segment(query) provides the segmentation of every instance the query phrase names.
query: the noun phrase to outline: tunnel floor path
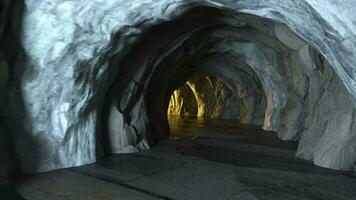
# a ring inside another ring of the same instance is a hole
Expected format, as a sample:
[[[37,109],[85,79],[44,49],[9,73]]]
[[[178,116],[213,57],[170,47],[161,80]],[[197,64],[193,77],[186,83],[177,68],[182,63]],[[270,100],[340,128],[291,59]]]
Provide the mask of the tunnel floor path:
[[[257,199],[264,200],[356,200],[356,173],[333,170],[317,167],[306,161],[296,159],[294,155],[297,143],[280,141],[270,132],[262,131],[259,127],[238,124],[232,121],[226,121],[222,122],[217,120],[199,121],[192,119],[188,119],[172,123],[172,137],[160,143],[149,150],[131,154],[124,154],[114,155],[104,158],[93,164],[34,175],[14,174],[11,179],[11,183],[19,193],[29,200],[56,199],[73,199],[77,200],[104,199],[190,199],[219,200],[230,199],[253,200]]]

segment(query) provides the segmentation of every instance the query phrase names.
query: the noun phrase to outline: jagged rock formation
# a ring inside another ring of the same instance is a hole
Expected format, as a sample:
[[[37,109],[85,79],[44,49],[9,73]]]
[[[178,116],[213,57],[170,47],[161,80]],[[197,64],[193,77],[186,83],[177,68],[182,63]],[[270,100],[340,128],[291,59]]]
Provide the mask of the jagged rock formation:
[[[185,116],[190,116],[197,117],[198,115],[198,110],[202,108],[198,108],[198,101],[196,98],[195,92],[190,88],[188,84],[184,84],[184,85],[175,90],[172,94],[170,99],[168,108],[167,113],[168,116],[176,117]]]
[[[195,116],[199,118],[216,119],[234,119],[238,120],[242,123],[249,124],[255,124],[260,125],[263,123],[266,106],[264,95],[256,96],[257,91],[252,91],[257,87],[246,86],[252,82],[243,82],[240,76],[232,76],[228,83],[220,80],[216,77],[204,76],[200,76],[190,80],[173,92],[169,103],[167,115],[182,115]],[[240,85],[239,83],[244,83],[244,85]]]
[[[6,126],[10,129],[14,152],[18,155],[13,161],[17,169],[24,171],[44,171],[92,163],[105,152],[131,152],[146,148],[167,136],[168,126],[166,113],[171,94],[179,86],[198,74],[214,75],[229,83],[240,86],[241,94],[248,94],[259,103],[258,110],[265,108],[263,119],[263,129],[275,131],[283,140],[300,140],[297,156],[313,161],[318,165],[331,168],[350,170],[355,169],[356,133],[355,121],[356,90],[355,83],[356,51],[353,47],[356,42],[355,1],[309,0],[293,1],[271,0],[262,1],[254,0],[187,0],[177,1],[155,0],[134,0],[130,1],[116,0],[73,1],[51,0],[25,0],[23,18],[18,8],[13,11],[13,15],[21,19],[6,29],[3,39],[8,65],[12,69],[6,104]],[[19,0],[14,7],[21,7]]]

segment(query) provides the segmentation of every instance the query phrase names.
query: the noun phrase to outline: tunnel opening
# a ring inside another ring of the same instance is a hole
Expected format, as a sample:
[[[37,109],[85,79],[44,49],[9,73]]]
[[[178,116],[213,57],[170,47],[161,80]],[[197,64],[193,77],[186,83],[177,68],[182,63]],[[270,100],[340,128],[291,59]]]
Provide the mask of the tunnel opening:
[[[215,76],[239,91],[240,116],[238,120],[240,124],[256,127],[284,141],[301,141],[296,155],[312,161],[316,135],[323,135],[324,129],[318,129],[313,125],[320,124],[324,127],[326,118],[336,119],[332,115],[325,118],[318,117],[324,113],[323,106],[317,103],[317,99],[327,91],[331,93],[336,92],[328,87],[326,91],[322,85],[327,85],[331,81],[333,86],[340,85],[340,80],[332,78],[334,73],[332,67],[326,62],[321,62],[319,52],[284,24],[278,22],[253,15],[215,8],[200,6],[188,9],[169,21],[155,24],[142,35],[131,50],[119,62],[122,69],[117,75],[108,95],[105,114],[109,119],[103,124],[109,124],[108,145],[118,148],[110,153],[134,152],[154,146],[159,142],[168,138],[170,130],[167,112],[172,93],[177,88],[198,75]],[[190,113],[197,112],[197,116],[204,112],[204,108],[199,111],[199,102],[197,102],[198,110]],[[324,103],[334,98],[324,99]],[[225,125],[234,129],[233,125]],[[139,54],[141,59],[136,59]]]
[[[181,86],[175,90],[173,92],[170,98],[168,107],[167,111],[167,115],[169,119],[172,118],[180,118],[185,117],[194,118],[199,116],[198,107],[198,103],[194,92],[191,87],[190,87],[188,82],[187,82],[182,86]]]
[[[331,109],[329,102],[341,103],[335,98],[336,91],[340,91],[347,97],[346,90],[328,62],[324,60],[314,43],[307,42],[298,35],[285,24],[252,14],[241,13],[228,9],[198,5],[184,8],[180,13],[166,20],[149,23],[136,24],[137,28],[142,30],[131,35],[135,39],[127,41],[131,46],[119,55],[110,55],[112,60],[106,77],[111,84],[106,91],[106,96],[97,125],[102,131],[97,131],[104,142],[97,141],[98,148],[104,148],[105,153],[129,153],[147,149],[170,137],[170,126],[167,114],[172,93],[180,86],[200,75],[215,77],[238,92],[239,117],[232,120],[225,116],[219,116],[227,122],[229,120],[233,123],[221,123],[225,128],[234,129],[252,128],[259,132],[267,133],[284,141],[300,142],[296,156],[308,160],[318,159],[318,162],[323,163],[321,150],[324,146],[314,144],[326,142],[319,137],[334,138],[332,134],[338,127],[331,125],[337,121],[336,117],[328,114]],[[187,117],[196,114],[197,118],[205,113],[204,109],[199,110],[199,102],[191,106],[191,111],[185,112]],[[218,124],[218,119],[203,119],[204,123],[209,125]],[[316,158],[314,151],[319,151],[320,157]],[[232,116],[234,109],[227,109]],[[352,112],[344,110],[349,117]],[[335,161],[336,166],[344,161]],[[237,120],[240,127],[234,126]],[[350,100],[344,97],[345,102]],[[118,65],[120,70],[115,69]]]
[[[199,75],[190,77],[187,81],[175,89],[170,96],[167,108],[167,118],[169,126],[169,137],[176,139],[181,138],[194,137],[196,142],[204,140],[209,141],[218,140],[227,142],[269,146],[274,148],[287,149],[295,153],[298,143],[283,141],[278,138],[276,132],[272,131],[266,131],[262,129],[264,119],[255,120],[251,119],[246,122],[246,116],[250,116],[259,117],[263,116],[266,111],[266,107],[262,110],[256,110],[257,105],[253,105],[251,110],[251,104],[256,102],[254,98],[248,103],[244,102],[249,96],[242,92],[245,90],[239,85],[233,85],[222,80],[212,75]],[[254,112],[261,112],[255,115]],[[264,104],[263,102],[258,102]]]

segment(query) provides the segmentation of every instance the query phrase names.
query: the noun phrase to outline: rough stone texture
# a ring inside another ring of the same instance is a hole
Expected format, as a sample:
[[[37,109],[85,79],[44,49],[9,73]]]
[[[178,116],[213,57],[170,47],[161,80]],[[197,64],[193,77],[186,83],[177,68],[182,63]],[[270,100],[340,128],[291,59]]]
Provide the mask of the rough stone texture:
[[[185,116],[194,116],[199,118],[212,119],[234,119],[238,120],[242,123],[251,124],[257,124],[261,125],[263,122],[266,107],[257,110],[258,104],[254,95],[248,94],[244,87],[246,86],[238,84],[240,80],[241,76],[235,76],[228,84],[215,77],[209,76],[201,76],[203,75],[190,79],[185,84],[174,91],[170,99],[167,115],[178,115],[174,117]]]
[[[197,100],[194,92],[189,86],[186,82],[185,84],[176,89],[172,94],[170,98],[169,105],[167,111],[167,115],[170,116],[175,117],[186,116],[197,117],[198,112],[200,108],[198,108],[198,100]]]
[[[195,95],[198,106],[198,111],[197,116],[200,117],[216,119],[221,118],[219,119],[229,118],[225,115],[229,115],[228,111],[231,111],[232,115],[231,117],[239,119],[238,112],[239,114],[239,106],[236,106],[237,100],[237,92],[233,91],[232,88],[228,88],[224,83],[212,77],[207,77],[202,79],[193,79],[188,81],[187,83]],[[232,109],[228,110],[230,103],[235,105],[233,111]]]
[[[336,169],[355,169],[355,142],[354,107],[356,100],[355,73],[356,43],[355,2],[351,0],[340,2],[329,0],[307,0],[293,1],[271,0],[262,1],[256,0],[187,0],[177,1],[155,0],[95,0],[91,1],[25,0],[26,9],[22,22],[8,30],[7,41],[13,45],[12,36],[20,40],[15,52],[5,54],[12,70],[8,105],[6,109],[6,122],[12,134],[17,166],[22,171],[44,171],[90,163],[102,155],[102,149],[111,152],[134,151],[145,148],[164,136],[168,129],[166,113],[170,96],[174,89],[192,76],[203,72],[215,75],[223,80],[235,80],[231,76],[239,74],[240,84],[260,102],[267,101],[263,127],[277,132],[280,138],[287,140],[302,140],[297,155],[303,158],[313,160],[315,164]],[[117,125],[108,121],[118,121]],[[263,103],[258,103],[263,108]]]

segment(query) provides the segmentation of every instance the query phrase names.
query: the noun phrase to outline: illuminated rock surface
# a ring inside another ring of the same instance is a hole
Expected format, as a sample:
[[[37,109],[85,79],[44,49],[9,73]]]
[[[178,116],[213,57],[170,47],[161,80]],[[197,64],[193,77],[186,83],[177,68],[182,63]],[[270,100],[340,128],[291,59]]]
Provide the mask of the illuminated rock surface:
[[[256,91],[251,91],[255,87],[250,87],[250,92],[245,89],[247,85],[241,85],[237,83],[241,77],[236,75],[236,80],[230,80],[229,82],[225,82],[214,77],[204,76],[199,76],[189,80],[185,84],[174,91],[170,99],[167,113],[168,117],[171,115],[196,116],[197,118],[214,119],[235,119],[246,124],[257,124],[261,125],[263,123],[265,108],[265,100],[262,95],[256,97]]]
[[[241,93],[249,94],[254,101],[266,103],[255,104],[265,109],[263,120],[259,119],[265,130],[275,131],[281,139],[300,141],[296,156],[312,161],[317,165],[335,169],[356,170],[356,125],[355,121],[356,89],[355,83],[356,57],[356,45],[355,1],[307,0],[294,1],[268,0],[262,2],[258,0],[186,0],[178,1],[156,0],[95,0],[89,1],[35,0],[15,1],[12,13],[15,19],[4,31],[1,48],[11,71],[11,79],[7,90],[5,112],[5,125],[11,134],[11,148],[17,156],[12,158],[14,169],[27,172],[38,172],[93,163],[105,153],[131,152],[146,149],[159,140],[167,137],[168,127],[166,114],[171,92],[197,74],[210,74],[241,87]]]

